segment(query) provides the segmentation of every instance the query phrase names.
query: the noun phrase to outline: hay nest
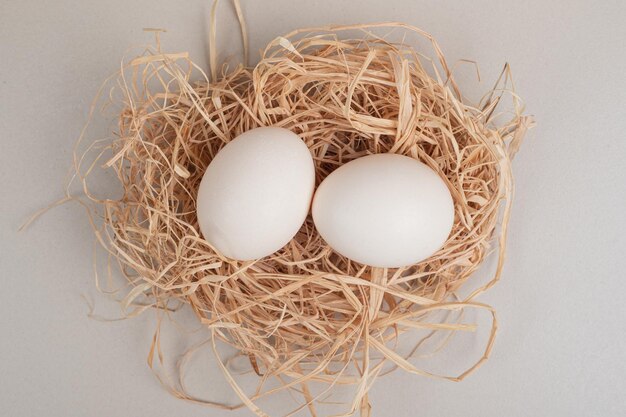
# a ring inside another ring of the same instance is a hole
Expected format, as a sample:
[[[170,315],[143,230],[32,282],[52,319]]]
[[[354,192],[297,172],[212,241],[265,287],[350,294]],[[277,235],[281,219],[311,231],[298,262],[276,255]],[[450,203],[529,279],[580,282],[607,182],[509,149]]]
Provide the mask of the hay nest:
[[[113,140],[89,144],[88,152],[98,154],[92,163],[77,150],[75,173],[89,199],[83,201],[90,212],[98,240],[118,263],[130,286],[123,305],[138,304],[133,314],[150,308],[171,309],[173,299],[189,305],[210,333],[214,348],[217,340],[230,344],[249,360],[250,368],[259,375],[259,390],[245,394],[225,361],[219,363],[243,404],[259,415],[266,415],[257,405],[259,398],[287,389],[303,395],[303,406],[315,414],[315,406],[332,387],[348,384],[356,388],[344,414],[369,411],[367,392],[376,376],[396,367],[421,375],[436,376],[410,363],[414,349],[402,354],[395,347],[400,336],[420,329],[429,331],[415,346],[435,333],[468,330],[468,326],[446,318],[463,309],[478,308],[493,314],[492,329],[482,357],[461,374],[440,377],[459,381],[487,358],[496,331],[495,312],[473,299],[499,279],[512,191],[511,159],[530,123],[513,94],[515,105],[507,122],[495,124],[496,109],[508,77],[508,67],[494,89],[476,107],[465,103],[450,69],[431,35],[401,23],[298,30],[270,42],[256,67],[239,66],[214,73],[211,81],[184,53],[166,54],[158,45],[126,63],[110,85],[109,102],[120,105],[118,129]],[[353,262],[332,250],[318,235],[310,216],[292,241],[274,255],[254,261],[240,262],[223,257],[201,237],[195,213],[195,194],[207,165],[224,145],[246,130],[261,126],[279,126],[295,131],[307,145],[315,161],[317,185],[338,166],[371,153],[398,153],[420,160],[444,177],[455,202],[455,222],[449,239],[437,253],[421,263],[400,269],[374,268]],[[120,198],[102,199],[91,193],[88,177],[101,168],[115,173],[124,192]],[[457,292],[493,250],[499,256],[495,273],[489,282],[460,299]],[[394,43],[373,33],[379,28],[391,28],[420,37],[434,48],[432,60],[402,42]],[[281,384],[264,390],[263,386],[274,376]],[[173,389],[180,397],[201,401],[179,389]],[[156,338],[148,361],[159,350]],[[445,319],[434,319],[436,312],[444,312]]]

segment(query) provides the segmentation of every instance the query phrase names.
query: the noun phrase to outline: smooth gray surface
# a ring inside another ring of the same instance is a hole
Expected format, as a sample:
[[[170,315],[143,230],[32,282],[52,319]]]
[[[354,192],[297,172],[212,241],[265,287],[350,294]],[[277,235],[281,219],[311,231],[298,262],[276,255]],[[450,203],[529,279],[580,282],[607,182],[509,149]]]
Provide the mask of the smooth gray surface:
[[[626,313],[624,272],[626,268],[626,161],[626,55],[624,51],[626,7],[622,1],[396,1],[307,1],[242,2],[249,27],[253,53],[274,37],[295,28],[328,24],[398,20],[422,27],[436,36],[450,61],[465,58],[479,61],[486,90],[506,60],[512,64],[517,89],[538,121],[514,162],[517,187],[504,280],[481,299],[497,307],[501,326],[491,360],[462,384],[429,380],[399,372],[378,383],[371,394],[375,416],[483,416],[622,416],[626,411]],[[50,1],[1,1],[0,6],[0,177],[1,190],[0,243],[0,414],[8,416],[218,416],[226,413],[181,402],[163,391],[144,362],[154,326],[151,317],[107,324],[88,319],[83,293],[94,298],[99,309],[109,303],[96,295],[92,280],[91,231],[80,207],[69,205],[53,210],[23,234],[16,228],[35,210],[61,196],[73,144],[86,119],[88,106],[100,82],[113,71],[127,47],[152,41],[142,27],[166,27],[169,31],[163,38],[166,50],[188,50],[198,63],[206,62],[206,29],[209,1],[173,2],[169,0]],[[227,1],[219,9],[219,37],[224,57],[239,48],[239,31]],[[223,379],[215,378],[216,395],[225,391]],[[244,409],[232,416],[252,415]],[[471,69],[461,71],[470,80]]]

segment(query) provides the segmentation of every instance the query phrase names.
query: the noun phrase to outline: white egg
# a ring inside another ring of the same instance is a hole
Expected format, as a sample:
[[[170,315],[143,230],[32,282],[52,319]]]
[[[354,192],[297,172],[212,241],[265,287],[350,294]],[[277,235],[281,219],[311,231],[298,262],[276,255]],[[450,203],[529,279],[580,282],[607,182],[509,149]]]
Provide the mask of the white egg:
[[[442,178],[426,165],[412,158],[394,154],[375,154],[356,159],[336,169],[319,186],[313,201],[312,214],[317,229],[325,241],[337,252],[357,262],[376,267],[400,267],[418,263],[436,252],[447,240],[454,222],[454,205],[450,192]]]
[[[315,180],[315,169],[309,149],[298,135],[286,129],[273,127],[262,127],[247,131],[224,146],[209,164],[200,184],[197,199],[197,214],[199,226],[204,238],[225,256],[239,260],[252,260],[272,254],[290,241],[302,225],[309,211]]]

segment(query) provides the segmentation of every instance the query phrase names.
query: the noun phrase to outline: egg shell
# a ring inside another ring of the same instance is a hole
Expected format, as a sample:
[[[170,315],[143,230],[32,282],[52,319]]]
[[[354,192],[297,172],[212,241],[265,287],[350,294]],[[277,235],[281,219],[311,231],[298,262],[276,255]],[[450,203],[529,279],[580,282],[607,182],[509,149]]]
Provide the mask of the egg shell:
[[[393,154],[374,154],[357,159],[343,165],[327,176],[317,189],[312,206],[312,214],[317,230],[326,242],[337,252],[357,262],[376,267],[402,267],[417,263],[427,258],[440,249],[449,236],[454,220],[454,207],[453,200],[444,180],[432,169],[415,159],[406,156]]]
[[[302,225],[308,213],[315,185],[315,169],[309,149],[300,137],[287,129],[272,127],[262,127],[247,131],[234,139],[222,148],[210,163],[201,181],[197,197],[197,214],[199,226],[204,238],[226,257],[241,260],[250,260],[264,257],[278,250],[290,241]]]

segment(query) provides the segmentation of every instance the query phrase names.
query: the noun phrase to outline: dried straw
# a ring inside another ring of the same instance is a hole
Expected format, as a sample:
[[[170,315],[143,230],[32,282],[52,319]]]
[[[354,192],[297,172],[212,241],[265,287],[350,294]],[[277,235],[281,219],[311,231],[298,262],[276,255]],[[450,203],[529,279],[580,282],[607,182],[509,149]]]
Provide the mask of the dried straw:
[[[244,393],[226,360],[220,359],[220,366],[242,403],[237,406],[220,405],[230,409],[244,405],[260,416],[267,415],[257,405],[261,398],[283,391],[297,392],[305,400],[294,412],[304,409],[315,415],[329,390],[340,385],[353,385],[355,394],[341,415],[371,412],[367,393],[377,375],[398,367],[415,374],[460,381],[488,358],[497,329],[494,309],[474,299],[500,279],[512,193],[511,160],[532,120],[524,115],[516,95],[511,120],[495,126],[496,106],[510,87],[508,65],[494,88],[477,107],[465,102],[439,47],[429,34],[405,24],[392,23],[297,30],[270,42],[256,67],[239,66],[229,73],[212,68],[214,82],[183,53],[165,54],[159,44],[123,65],[121,71],[107,85],[110,101],[121,106],[118,130],[113,140],[89,144],[86,154],[76,149],[74,179],[80,182],[88,199],[81,199],[90,214],[98,241],[106,248],[132,286],[122,302],[125,307],[136,306],[131,315],[156,307],[162,311],[171,309],[173,300],[188,304],[211,334],[210,347],[224,341],[246,356],[260,383],[256,393]],[[437,253],[421,263],[400,269],[380,269],[358,264],[336,253],[321,239],[309,217],[296,236],[274,255],[248,263],[224,258],[200,236],[195,211],[195,194],[206,166],[226,143],[252,127],[280,126],[296,132],[309,147],[315,162],[318,183],[341,164],[372,153],[402,153],[425,163],[444,177],[455,201],[455,223],[449,239]],[[410,359],[424,341],[438,333],[475,329],[452,318],[470,308],[486,311],[492,318],[492,327],[482,358],[459,375],[436,375],[416,367]],[[456,293],[494,248],[499,259],[492,279],[461,300]],[[91,194],[88,176],[102,169],[116,174],[123,193],[122,198],[104,199]],[[373,33],[385,27],[421,37],[433,45],[434,59],[430,60],[403,43],[393,43]],[[407,355],[395,348],[401,335],[420,330],[428,331]],[[169,388],[180,398],[217,405],[186,393],[183,383]],[[157,330],[149,357],[149,364],[156,367],[155,354],[163,361]],[[277,387],[267,384],[272,379],[281,381]],[[97,155],[92,161],[85,154]]]

